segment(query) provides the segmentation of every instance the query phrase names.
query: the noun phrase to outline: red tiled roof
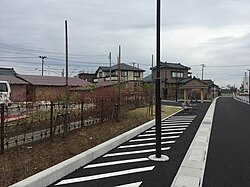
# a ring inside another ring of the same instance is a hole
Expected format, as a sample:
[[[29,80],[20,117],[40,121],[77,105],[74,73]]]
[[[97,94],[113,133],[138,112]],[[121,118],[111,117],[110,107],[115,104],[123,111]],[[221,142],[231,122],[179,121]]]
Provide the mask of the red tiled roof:
[[[18,77],[28,82],[33,85],[46,86],[64,86],[66,85],[66,81],[65,77],[47,76],[28,75],[27,75],[18,75]],[[91,83],[85,80],[75,77],[69,77],[68,80],[68,86],[82,86],[84,87]]]
[[[8,81],[10,85],[11,84],[20,84],[24,85],[28,84],[28,83],[12,75],[0,75],[0,81]]]

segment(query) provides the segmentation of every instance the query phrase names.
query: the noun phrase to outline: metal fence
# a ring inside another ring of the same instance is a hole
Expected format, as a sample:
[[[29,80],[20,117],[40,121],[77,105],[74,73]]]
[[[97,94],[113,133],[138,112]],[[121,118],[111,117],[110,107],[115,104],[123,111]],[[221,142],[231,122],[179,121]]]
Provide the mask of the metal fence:
[[[150,100],[148,96],[144,91],[140,93],[128,93],[120,95],[119,101],[116,95],[103,95],[99,96],[96,93],[89,97],[78,101],[62,102],[57,102],[49,101],[13,103],[11,106],[7,107],[2,104],[1,107],[1,126],[0,130],[1,144],[1,153],[3,154],[6,149],[16,146],[47,138],[53,139],[53,137],[59,134],[66,136],[68,131],[75,130],[89,125],[104,122],[102,121],[114,120],[118,121],[121,116],[121,107],[132,106],[136,107],[147,104]]]

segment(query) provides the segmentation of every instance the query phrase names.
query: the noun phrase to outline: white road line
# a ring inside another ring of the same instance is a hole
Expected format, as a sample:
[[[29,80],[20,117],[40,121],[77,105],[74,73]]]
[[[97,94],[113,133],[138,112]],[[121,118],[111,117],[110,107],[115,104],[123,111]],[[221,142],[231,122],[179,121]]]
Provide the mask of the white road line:
[[[144,153],[153,152],[156,150],[154,149],[149,149],[145,150],[133,151],[124,152],[112,153],[104,155],[103,157],[106,157],[119,156],[127,155],[136,154]],[[160,149],[162,150],[168,150],[171,148],[169,147],[165,147],[165,148]]]
[[[191,115],[185,116],[187,115],[180,116],[177,115],[169,117],[172,118],[178,117],[189,118],[195,118],[197,116],[195,115]]]
[[[174,126],[170,125],[172,126],[166,125],[161,127],[163,128],[162,129],[174,128],[187,127],[189,126],[187,125],[172,125]],[[155,127],[150,128],[153,129],[155,129]]]
[[[57,185],[71,184],[74,183],[83,182],[93,180],[105,178],[119,176],[129,174],[137,173],[142,172],[149,171],[153,170],[155,166],[148,166],[150,167],[145,167],[133,169],[126,170],[114,172],[101,174],[95,175],[90,176],[82,177],[75,178],[62,180],[62,181],[56,184]]]
[[[189,122],[177,122],[175,123],[160,123],[163,125],[179,125],[188,124],[192,124]]]
[[[93,168],[106,166],[115,165],[124,164],[138,162],[148,161],[150,159],[146,158],[139,158],[137,159],[133,159],[123,160],[108,162],[94,164],[90,164],[84,167],[84,169]]]
[[[142,141],[155,140],[155,137],[151,138],[147,138],[135,139],[128,141],[131,142],[138,142]],[[169,136],[167,137],[162,137],[161,140],[168,139],[180,138],[179,137],[181,136]]]
[[[132,183],[123,185],[115,186],[116,187],[138,187],[142,184],[142,180],[141,182]]]
[[[194,120],[177,120],[169,121],[171,120],[167,121],[163,121],[161,122],[162,124],[175,123],[190,123]]]
[[[186,128],[176,128],[172,129],[171,128],[167,129],[163,129],[161,130],[162,132],[175,131],[175,130],[178,131],[182,130],[186,130]],[[147,130],[146,133],[152,133],[153,132],[154,134],[155,130]]]
[[[197,117],[195,116],[190,116],[192,117],[186,116],[173,116],[165,120],[174,119],[194,119]]]
[[[184,132],[182,131],[178,132],[171,132],[165,133],[161,133],[161,135],[170,135],[177,134],[181,134]],[[144,134],[137,136],[140,137],[145,137],[149,136],[153,136],[157,135],[154,133],[152,134]]]
[[[154,145],[157,143],[145,143],[143,144],[139,144],[131,145],[127,145],[118,147],[118,149],[129,148],[140,147]],[[167,141],[165,142],[161,142],[162,145],[165,144],[175,143],[175,141]]]

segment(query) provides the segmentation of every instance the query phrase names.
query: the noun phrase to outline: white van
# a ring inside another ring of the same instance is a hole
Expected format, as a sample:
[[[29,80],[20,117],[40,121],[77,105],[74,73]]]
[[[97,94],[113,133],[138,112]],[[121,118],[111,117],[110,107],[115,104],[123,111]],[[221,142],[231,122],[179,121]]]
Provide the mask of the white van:
[[[4,103],[5,105],[9,105],[11,102],[10,97],[11,91],[9,83],[6,81],[0,81],[0,104]]]

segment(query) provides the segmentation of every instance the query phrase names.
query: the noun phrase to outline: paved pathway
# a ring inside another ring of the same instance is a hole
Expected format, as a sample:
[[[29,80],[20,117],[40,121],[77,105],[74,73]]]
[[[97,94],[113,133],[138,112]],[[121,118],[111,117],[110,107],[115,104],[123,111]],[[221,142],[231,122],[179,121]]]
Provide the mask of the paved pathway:
[[[148,156],[154,154],[155,150],[155,126],[134,138],[123,144],[99,158],[84,166],[60,180],[50,186],[89,186],[93,187],[98,186],[115,186],[119,187],[154,186],[170,186],[190,144],[205,114],[209,104],[205,103],[197,106],[197,109],[190,115],[186,115],[182,113],[177,114],[166,120],[162,121],[162,153],[170,157],[169,162],[155,162],[148,159]]]
[[[250,117],[250,105],[237,101],[232,98],[228,97],[223,97],[218,99],[215,111],[214,119],[208,154],[207,162],[203,184],[204,187],[249,187],[250,185]]]

